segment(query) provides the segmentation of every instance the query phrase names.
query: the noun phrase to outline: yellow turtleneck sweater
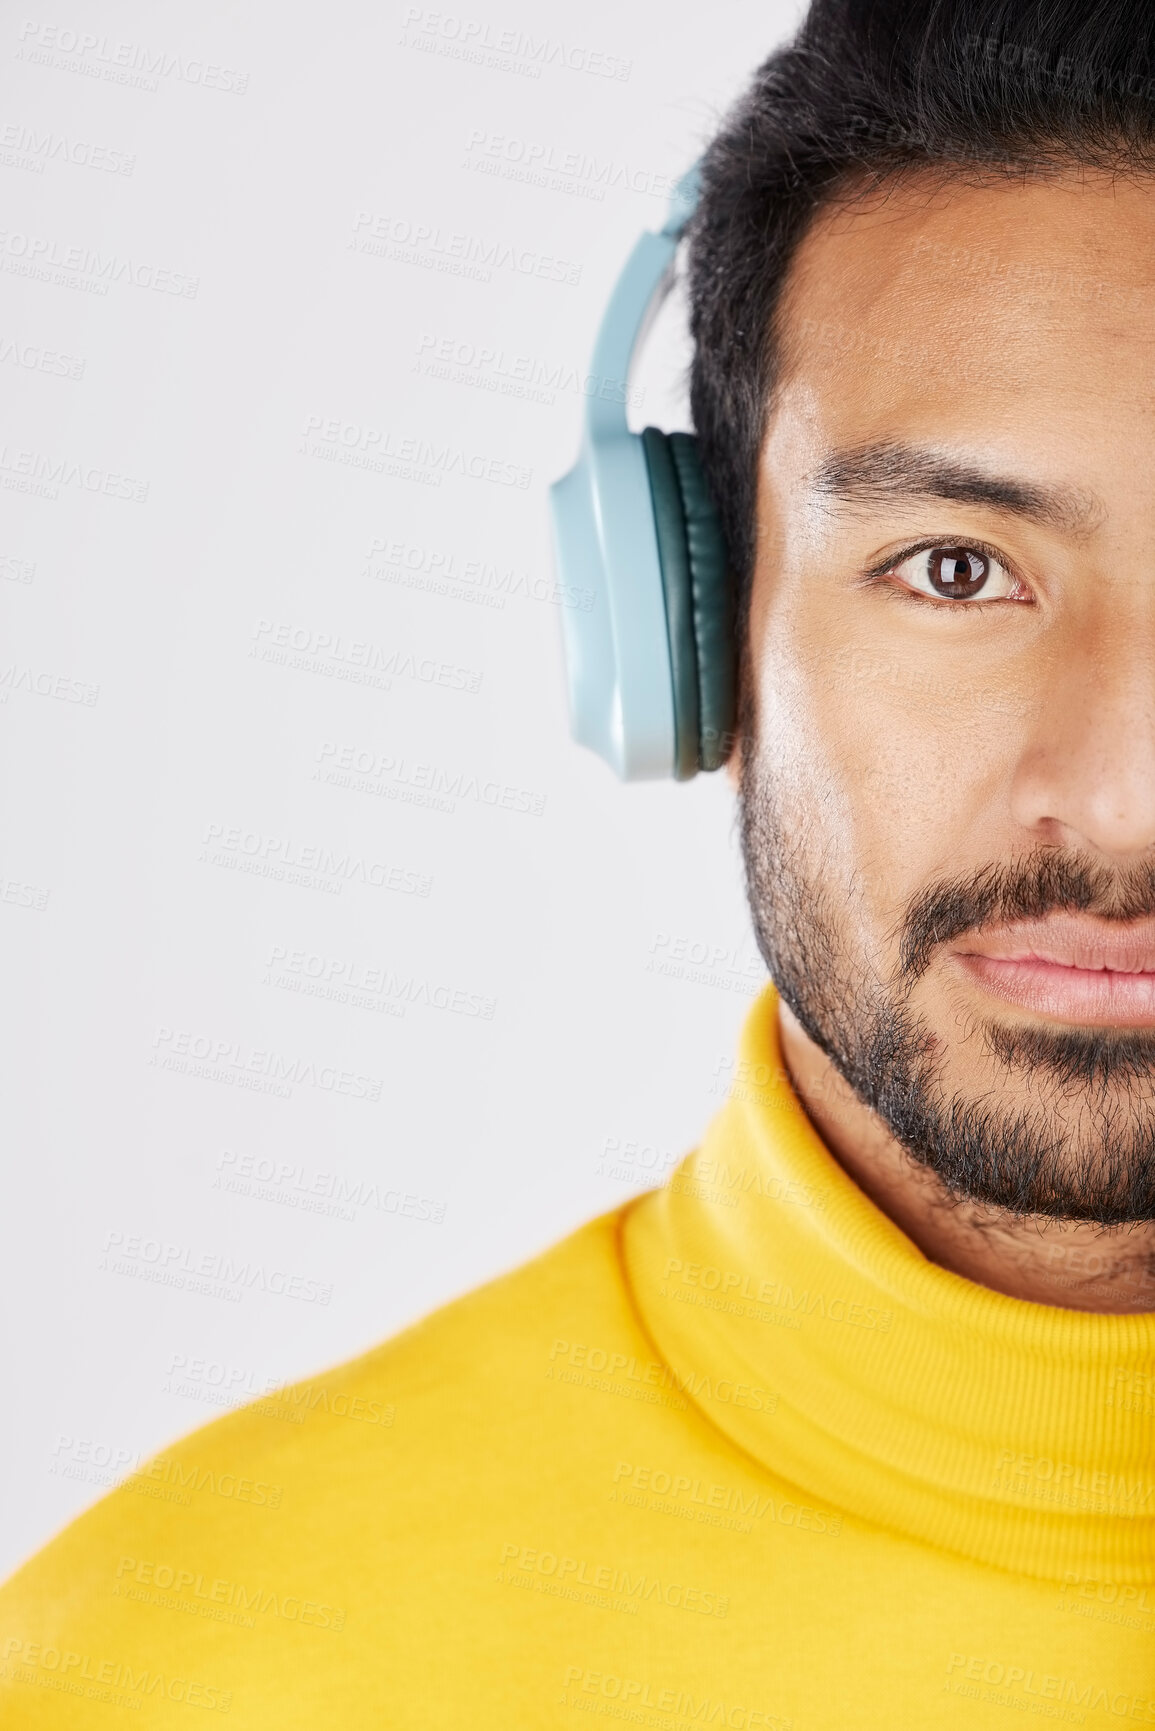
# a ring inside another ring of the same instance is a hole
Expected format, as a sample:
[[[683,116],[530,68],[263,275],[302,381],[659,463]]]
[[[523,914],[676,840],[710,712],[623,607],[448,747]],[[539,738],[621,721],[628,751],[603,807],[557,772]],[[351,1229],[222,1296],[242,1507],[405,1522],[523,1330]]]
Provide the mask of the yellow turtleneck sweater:
[[[170,1450],[62,1533],[0,1592],[0,1727],[189,1727],[223,1713],[252,1731],[574,1731],[598,1717],[671,1731],[1003,1729],[1032,1716],[1077,1725],[1155,1724],[1155,1316],[1092,1316],[1007,1299],[935,1267],[855,1188],[818,1139],[782,1072],[772,989],[749,1017],[731,1100],[670,1184],[588,1225],[532,1263],[455,1303],[360,1359],[222,1419]]]

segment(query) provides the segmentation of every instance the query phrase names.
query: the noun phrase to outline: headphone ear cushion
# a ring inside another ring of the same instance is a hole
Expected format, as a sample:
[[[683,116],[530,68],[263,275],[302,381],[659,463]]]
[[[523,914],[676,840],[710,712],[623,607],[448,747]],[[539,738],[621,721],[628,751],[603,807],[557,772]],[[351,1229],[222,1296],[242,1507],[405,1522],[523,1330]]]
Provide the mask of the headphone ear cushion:
[[[667,617],[673,679],[676,734],[676,778],[687,779],[698,770],[718,769],[728,758],[734,738],[736,681],[734,593],[720,521],[706,484],[694,436],[684,433],[667,434],[650,427],[641,434],[650,480]]]
[[[648,427],[640,435],[647,468],[663,590],[673,691],[675,730],[675,780],[691,779],[699,767],[700,712],[698,658],[690,548],[680,480],[668,436],[658,428]]]
[[[724,765],[734,742],[736,698],[735,587],[730,571],[720,518],[709,492],[699,457],[697,441],[690,433],[672,433],[668,439],[681,490],[693,594],[693,611],[699,687],[699,759],[702,770],[712,771]]]

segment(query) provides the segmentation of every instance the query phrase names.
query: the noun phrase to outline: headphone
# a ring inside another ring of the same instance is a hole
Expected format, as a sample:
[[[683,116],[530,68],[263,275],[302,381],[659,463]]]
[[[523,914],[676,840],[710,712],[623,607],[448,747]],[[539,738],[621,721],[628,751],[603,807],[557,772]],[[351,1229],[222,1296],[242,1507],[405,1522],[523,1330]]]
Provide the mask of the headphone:
[[[733,739],[735,698],[734,595],[720,521],[708,492],[693,435],[648,427],[639,435],[628,430],[627,381],[635,353],[673,285],[676,248],[697,206],[700,174],[696,165],[677,183],[663,229],[641,235],[620,275],[600,325],[590,368],[598,390],[587,395],[580,455],[575,466],[549,489],[554,551],[564,593],[574,586],[594,593],[590,609],[561,608],[572,732],[575,740],[599,753],[623,779],[688,778],[725,762]]]

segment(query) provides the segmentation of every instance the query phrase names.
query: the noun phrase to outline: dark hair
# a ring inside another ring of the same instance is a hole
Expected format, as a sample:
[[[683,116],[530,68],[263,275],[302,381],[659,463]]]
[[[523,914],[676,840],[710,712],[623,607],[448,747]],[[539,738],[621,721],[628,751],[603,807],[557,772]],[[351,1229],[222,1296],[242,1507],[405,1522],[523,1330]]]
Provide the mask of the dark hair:
[[[841,198],[905,175],[985,176],[1054,171],[1075,163],[1112,169],[1155,167],[1155,7],[1147,0],[854,0],[814,0],[794,42],[771,55],[704,154],[702,199],[690,231],[689,289],[695,354],[691,374],[691,406],[709,486],[720,513],[738,592],[739,646],[744,659],[748,593],[753,568],[757,466],[779,359],[774,320],[793,255],[817,210]]]

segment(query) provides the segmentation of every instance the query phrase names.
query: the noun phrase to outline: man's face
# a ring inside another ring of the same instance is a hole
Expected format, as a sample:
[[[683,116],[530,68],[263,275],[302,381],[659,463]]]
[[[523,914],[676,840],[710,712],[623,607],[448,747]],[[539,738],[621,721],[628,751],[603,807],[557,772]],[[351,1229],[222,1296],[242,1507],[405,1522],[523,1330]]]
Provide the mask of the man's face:
[[[960,1193],[1016,1210],[1103,1221],[1155,1217],[1155,183],[1071,174],[1045,182],[893,188],[882,201],[822,217],[798,250],[782,311],[783,369],[760,462],[759,554],[752,598],[749,668],[754,727],[741,752],[743,831],[754,918],[773,979],[805,1030],[908,1149]]]

